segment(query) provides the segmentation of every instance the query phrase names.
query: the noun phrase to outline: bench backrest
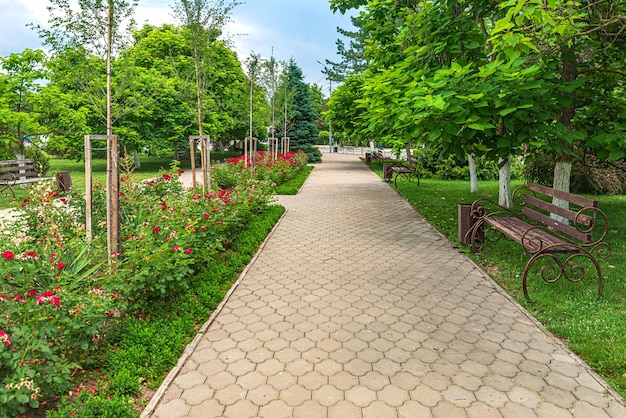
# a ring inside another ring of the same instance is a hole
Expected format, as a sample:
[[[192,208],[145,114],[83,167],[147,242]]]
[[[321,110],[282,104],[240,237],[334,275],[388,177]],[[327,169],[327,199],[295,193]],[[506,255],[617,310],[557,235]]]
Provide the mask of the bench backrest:
[[[418,158],[412,155],[407,155],[407,159],[406,166],[413,170],[417,169],[419,166],[418,162]]]
[[[22,160],[0,160],[0,180],[4,180],[22,177],[30,178],[31,177],[39,177],[34,159],[24,159]]]
[[[536,194],[541,194],[548,197],[560,199],[569,203],[569,209],[564,208],[543,200],[532,194],[526,194],[524,201],[525,205],[522,209],[522,214],[555,230],[586,243],[591,243],[593,239],[592,232],[596,219],[594,210],[590,216],[579,212],[579,210],[585,208],[597,208],[599,203],[595,200],[532,183],[527,183],[527,189]],[[572,224],[551,217],[551,213],[563,219],[567,219]]]

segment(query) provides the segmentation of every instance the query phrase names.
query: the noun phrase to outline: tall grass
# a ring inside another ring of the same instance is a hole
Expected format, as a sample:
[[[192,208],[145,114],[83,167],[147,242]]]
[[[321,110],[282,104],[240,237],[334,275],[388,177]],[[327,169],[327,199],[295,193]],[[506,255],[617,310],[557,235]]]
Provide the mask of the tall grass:
[[[474,194],[469,192],[469,181],[446,181],[431,179],[423,179],[419,188],[416,182],[405,182],[399,179],[397,190],[426,220],[446,236],[493,277],[495,281],[551,331],[589,364],[595,371],[606,379],[622,396],[626,396],[626,256],[626,223],[623,218],[626,211],[626,196],[592,196],[599,201],[599,207],[608,215],[609,229],[606,241],[611,245],[612,255],[606,260],[600,260],[605,280],[604,297],[597,298],[597,276],[592,268],[581,283],[572,283],[562,280],[554,284],[545,283],[537,274],[529,276],[529,293],[534,302],[528,303],[523,296],[521,288],[521,279],[524,268],[529,258],[518,244],[505,240],[487,243],[479,255],[470,254],[468,247],[457,242],[458,203],[470,203],[479,198],[489,198],[497,202],[499,184],[495,181],[479,183],[479,192]],[[374,162],[371,167],[382,177],[382,166]],[[514,182],[512,187],[519,186],[522,182]]]

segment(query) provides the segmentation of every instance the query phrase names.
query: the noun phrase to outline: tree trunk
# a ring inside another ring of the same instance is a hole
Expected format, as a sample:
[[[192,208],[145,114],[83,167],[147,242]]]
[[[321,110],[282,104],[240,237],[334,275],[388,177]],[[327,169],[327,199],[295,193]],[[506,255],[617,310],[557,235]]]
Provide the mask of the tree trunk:
[[[506,161],[499,171],[499,205],[508,208],[512,207],[512,197],[510,181],[510,157],[508,157]],[[504,159],[500,159],[499,162],[501,165]]]
[[[478,181],[477,176],[475,158],[474,160],[473,154],[468,154],[468,160],[470,179],[470,192],[473,193],[477,193],[478,191]]]
[[[561,155],[555,164],[553,189],[569,192],[570,188],[570,181],[571,169],[573,158],[568,155]],[[578,75],[577,60],[570,58],[574,56],[573,50],[566,46],[563,46],[561,53],[563,60],[563,67],[561,76],[561,80],[565,83],[574,81]],[[571,103],[567,106],[561,106],[557,116],[557,121],[567,127],[568,131],[572,129],[574,114],[576,105],[575,101],[575,97],[571,97]],[[567,207],[567,203],[559,199],[553,199],[553,204],[563,207]],[[565,141],[561,141],[562,146],[572,149],[572,144]],[[572,91],[571,95],[576,95]]]
[[[200,80],[200,54],[198,45],[194,43],[195,68],[196,84],[197,106],[197,117],[199,128],[199,133],[201,148],[201,165],[203,184],[203,192],[210,190],[210,186],[208,176],[208,167],[205,166],[205,162],[209,161],[203,153],[204,153],[206,149],[203,145],[204,143],[202,109],[201,87]],[[195,181],[195,153],[192,147],[191,153],[192,163],[192,176],[193,188],[195,189],[196,186]]]
[[[560,191],[569,192],[570,190],[570,182],[572,166],[572,159],[570,156],[562,155],[557,161],[555,165],[554,172],[553,188]],[[554,197],[552,202],[554,205],[568,209],[570,204],[566,201]],[[550,217],[564,223],[570,223],[567,219],[552,213]]]
[[[119,191],[119,163],[118,138],[113,136],[112,131],[112,114],[111,65],[113,25],[113,1],[109,0],[108,5],[107,36],[106,71],[106,112],[107,118],[106,127],[108,139],[107,154],[107,248],[109,256],[120,251],[120,239],[121,229]]]
[[[138,151],[136,149],[134,152],[134,163],[135,169],[141,169],[140,156]]]

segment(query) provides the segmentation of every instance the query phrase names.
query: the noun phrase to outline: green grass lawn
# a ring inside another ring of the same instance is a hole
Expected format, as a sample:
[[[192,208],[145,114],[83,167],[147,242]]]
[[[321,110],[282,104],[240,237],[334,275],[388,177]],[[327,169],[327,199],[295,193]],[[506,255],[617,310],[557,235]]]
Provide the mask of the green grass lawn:
[[[524,267],[529,258],[518,244],[508,241],[487,242],[480,255],[471,254],[467,246],[460,244],[460,249],[477,262],[503,288],[552,332],[588,363],[594,370],[605,378],[622,396],[626,396],[626,256],[626,223],[623,216],[626,211],[626,196],[592,196],[599,201],[599,207],[608,215],[609,229],[606,241],[611,245],[612,255],[606,260],[600,260],[605,280],[604,297],[597,298],[597,276],[592,268],[581,283],[572,283],[562,280],[554,284],[545,283],[538,275],[530,275],[529,280],[529,292],[533,302],[529,303],[523,298],[521,280]],[[498,201],[498,181],[479,182],[479,193],[473,194],[469,192],[469,181],[446,181],[422,178],[421,186],[417,188],[417,182],[404,182],[398,179],[398,192],[429,222],[454,243],[458,243],[457,234],[458,203],[470,203],[483,196]],[[371,167],[382,177],[382,164],[374,162]],[[519,181],[512,184],[513,188],[523,183]]]

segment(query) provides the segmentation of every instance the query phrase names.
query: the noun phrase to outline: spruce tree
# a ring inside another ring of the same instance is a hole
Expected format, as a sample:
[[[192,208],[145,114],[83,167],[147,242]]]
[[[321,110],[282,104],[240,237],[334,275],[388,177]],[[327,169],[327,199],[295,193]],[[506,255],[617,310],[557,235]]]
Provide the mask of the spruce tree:
[[[321,160],[321,153],[311,146],[318,140],[318,135],[317,120],[319,116],[313,104],[309,87],[304,83],[302,70],[298,66],[292,58],[288,64],[286,74],[287,89],[293,99],[292,114],[288,115],[289,125],[287,136],[290,138],[291,150],[304,150],[308,155],[310,162],[316,162]]]

